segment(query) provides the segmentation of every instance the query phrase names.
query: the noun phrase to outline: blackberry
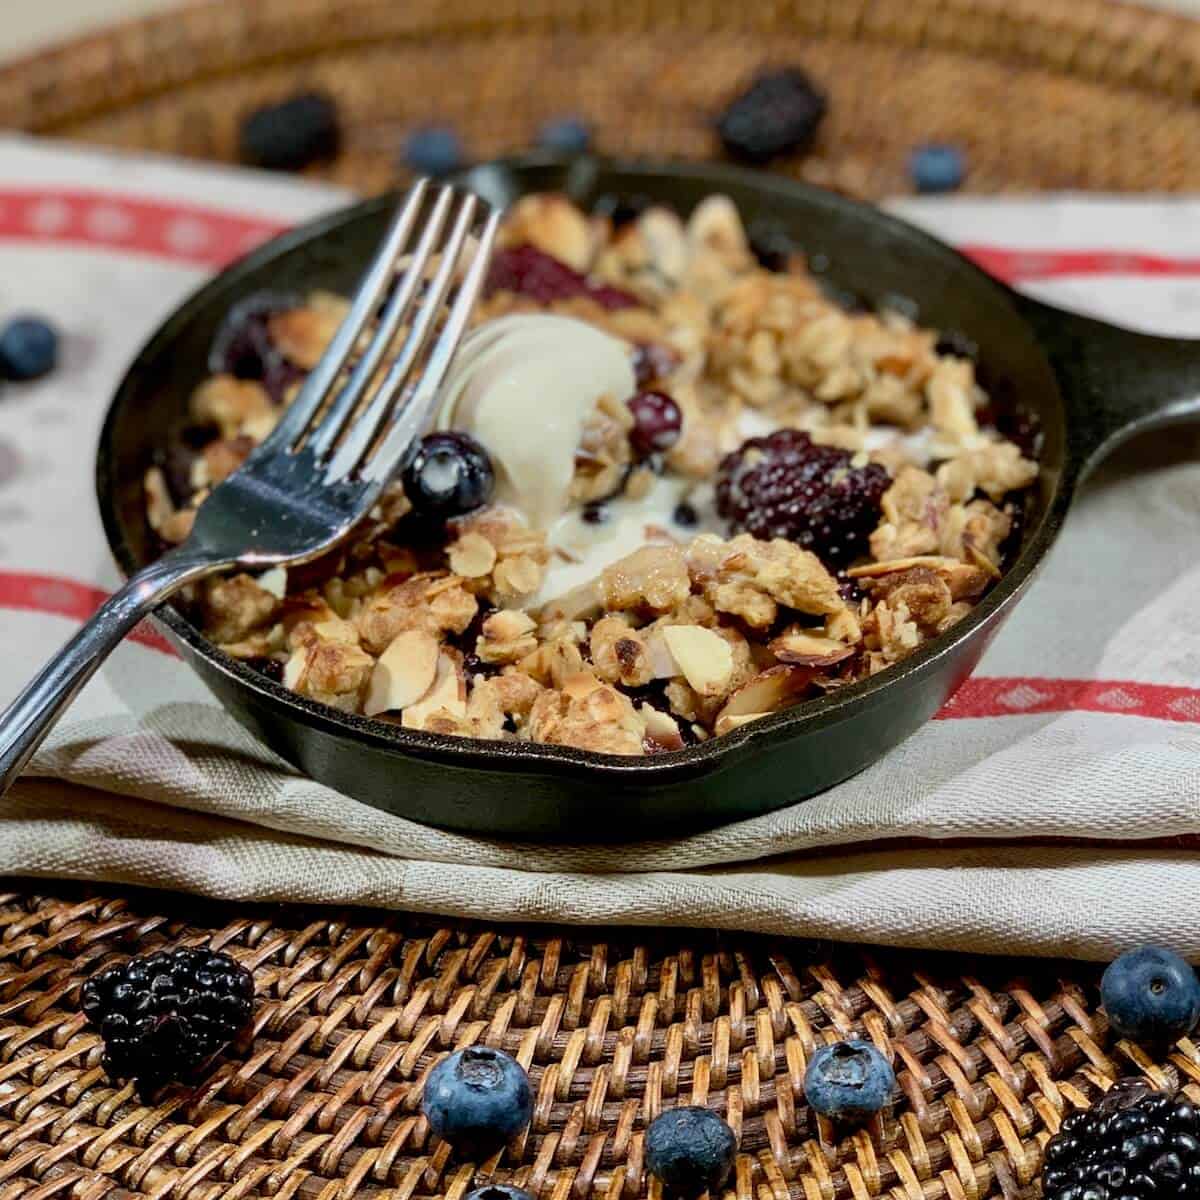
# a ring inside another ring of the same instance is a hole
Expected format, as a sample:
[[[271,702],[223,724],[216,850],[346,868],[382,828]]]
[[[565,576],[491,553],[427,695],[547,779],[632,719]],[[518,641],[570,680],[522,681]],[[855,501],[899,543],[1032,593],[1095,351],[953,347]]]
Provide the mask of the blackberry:
[[[322,93],[315,92],[295,96],[283,102],[265,106],[252,112],[243,120],[239,133],[240,160],[250,165],[279,170],[298,170],[315,162],[331,160],[337,156],[341,136],[337,107],[333,99]]]
[[[485,294],[490,295],[498,291],[506,291],[526,296],[544,305],[578,297],[588,298],[609,311],[637,306],[639,301],[634,296],[617,288],[593,283],[585,276],[536,247],[526,244],[496,252],[490,269]]]
[[[231,307],[224,317],[213,339],[208,358],[208,368],[211,374],[229,374],[241,379],[258,380],[270,385],[273,376],[279,376],[277,383],[284,385],[283,376],[290,373],[293,379],[302,377],[303,372],[286,361],[271,339],[269,325],[272,317],[303,307],[303,300],[295,294],[260,291],[246,296]]]
[[[247,1027],[253,1010],[254,983],[250,972],[227,954],[183,948],[137,957],[122,965],[109,967],[88,980],[82,988],[81,1008],[89,1023],[99,1031],[104,1043],[103,1067],[112,1080],[136,1079],[143,1091],[150,1091],[164,1082],[188,1078]]]
[[[1128,1196],[1151,1200],[1161,1197],[1182,1200],[1200,1197],[1200,1111],[1189,1102],[1174,1100],[1134,1080],[1131,1085],[1117,1086],[1090,1110],[1069,1115],[1045,1148],[1042,1187],[1044,1200],[1115,1200]]]
[[[725,457],[718,470],[717,510],[734,527],[763,539],[786,538],[815,553],[831,566],[844,566],[867,551],[869,535],[878,523],[881,499],[891,482],[886,468],[873,462],[860,467],[851,466],[852,456],[842,449],[814,444],[807,433],[785,428],[765,437],[753,438]]]
[[[799,68],[791,68],[760,75],[746,91],[732,102],[718,120],[717,131],[726,149],[732,156],[751,163],[762,164],[784,153],[808,150],[827,108],[826,98]]]

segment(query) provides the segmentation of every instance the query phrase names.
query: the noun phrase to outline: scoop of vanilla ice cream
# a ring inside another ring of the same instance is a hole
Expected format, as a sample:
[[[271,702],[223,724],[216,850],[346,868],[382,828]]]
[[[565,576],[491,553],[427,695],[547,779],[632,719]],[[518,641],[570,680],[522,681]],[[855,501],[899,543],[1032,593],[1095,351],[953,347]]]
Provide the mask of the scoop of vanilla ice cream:
[[[470,434],[488,451],[497,475],[496,499],[520,510],[534,527],[546,529],[565,512],[584,424],[600,398],[607,394],[623,400],[636,391],[636,380],[628,345],[600,329],[572,318],[541,314],[515,314],[483,324],[466,337],[447,379],[437,423],[439,429],[456,429]]]

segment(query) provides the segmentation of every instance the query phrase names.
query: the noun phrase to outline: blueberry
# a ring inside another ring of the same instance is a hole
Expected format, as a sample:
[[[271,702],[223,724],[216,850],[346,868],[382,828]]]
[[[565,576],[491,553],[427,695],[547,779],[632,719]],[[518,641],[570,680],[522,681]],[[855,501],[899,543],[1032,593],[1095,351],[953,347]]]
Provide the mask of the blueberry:
[[[804,1085],[807,1101],[817,1113],[835,1120],[848,1121],[862,1120],[877,1113],[889,1103],[896,1085],[894,1072],[887,1061],[873,1045],[859,1040],[850,1040],[820,1047],[814,1054],[806,1071]]]
[[[464,1152],[488,1152],[505,1144],[529,1123],[532,1113],[532,1093],[526,1073],[512,1057],[501,1051],[485,1047],[470,1047],[451,1054],[436,1065],[429,1074],[422,1099],[422,1110],[433,1132]]]
[[[239,135],[240,158],[246,164],[277,170],[298,170],[313,163],[336,157],[340,142],[340,128],[336,103],[324,93],[313,92],[295,96],[282,102],[262,107],[252,112],[243,120]]]
[[[966,160],[963,151],[954,145],[931,143],[916,148],[910,156],[909,171],[914,187],[920,193],[938,193],[956,190],[962,183],[966,174]]]
[[[716,1114],[703,1107],[685,1106],[666,1111],[653,1121],[645,1135],[645,1162],[648,1170],[660,1180],[666,1193],[683,1197],[697,1196],[706,1191],[714,1193],[726,1183],[733,1169],[737,1146],[735,1135],[729,1125]]]
[[[468,1194],[464,1200],[534,1200],[530,1193],[514,1186],[505,1184],[488,1184],[476,1189]]]
[[[445,519],[462,515],[482,506],[491,498],[495,480],[491,462],[485,450],[470,436],[458,431],[428,434],[420,441],[403,469],[402,479],[405,492],[415,511],[423,516]]]
[[[457,133],[451,128],[442,126],[429,126],[412,131],[406,141],[404,148],[404,162],[415,172],[436,177],[451,173],[464,163],[464,154],[461,141]]]
[[[1101,1000],[1113,1028],[1120,1036],[1144,1043],[1158,1045],[1171,1043],[1189,1034],[1200,1019],[1200,983],[1193,968],[1180,956],[1163,948],[1148,946],[1122,954],[1105,970],[1101,983]]]
[[[54,328],[43,319],[35,316],[24,316],[11,320],[0,332],[0,377],[18,381],[32,380],[49,373],[56,365],[58,357],[58,336]]]
[[[591,130],[589,124],[577,117],[565,117],[545,122],[538,133],[538,145],[559,154],[570,155],[584,154],[588,151],[591,140]]]
[[[681,501],[674,510],[673,519],[676,524],[686,528],[695,527],[699,522],[699,515],[694,505],[686,501]]]

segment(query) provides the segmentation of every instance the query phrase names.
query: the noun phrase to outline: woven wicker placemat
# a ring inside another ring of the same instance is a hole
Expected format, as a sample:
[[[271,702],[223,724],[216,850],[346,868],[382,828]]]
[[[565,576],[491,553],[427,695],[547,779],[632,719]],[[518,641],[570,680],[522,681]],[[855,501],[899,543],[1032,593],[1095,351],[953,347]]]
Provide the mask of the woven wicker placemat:
[[[1117,1074],[1139,1073],[1200,1098],[1200,1049],[1188,1042],[1157,1065],[1128,1043],[1114,1043],[1096,1006],[1096,972],[1056,965],[839,948],[745,936],[492,927],[369,913],[252,905],[225,906],[149,893],[126,895],[55,885],[0,894],[0,1196],[5,1200],[147,1196],[184,1200],[301,1196],[329,1200],[461,1196],[483,1181],[515,1182],[543,1199],[658,1196],[643,1172],[642,1138],[646,1123],[665,1107],[700,1102],[722,1113],[740,1137],[734,1190],[739,1200],[971,1199],[1028,1196],[1045,1140],[1066,1114],[1098,1095]],[[149,1105],[103,1077],[98,1039],[78,1013],[79,986],[90,973],[131,953],[184,944],[224,949],[254,970],[258,995],[254,1048],[245,1056],[224,1056],[199,1088],[170,1088]],[[530,1131],[494,1161],[466,1162],[429,1135],[418,1107],[424,1075],[441,1053],[472,1042],[501,1047],[529,1068],[536,1097]],[[802,1074],[815,1045],[850,1035],[868,1037],[893,1059],[902,1096],[893,1113],[858,1134],[838,1136],[803,1103]]]
[[[717,151],[712,117],[763,65],[801,63],[832,97],[814,154],[777,167],[853,192],[877,197],[907,188],[906,163],[913,144],[932,139],[961,143],[969,153],[969,188],[982,191],[1077,188],[1132,190],[1200,190],[1200,25],[1180,16],[1095,0],[585,0],[215,0],[116,29],[0,71],[0,125],[139,149],[233,160],[239,119],[254,106],[317,86],[337,96],[348,129],[344,154],[325,174],[372,192],[396,181],[398,147],[412,125],[435,120],[455,124],[476,159],[528,147],[546,117],[580,112],[594,122],[601,151],[704,158]]]
[[[640,1150],[644,1126],[663,1106],[696,1101],[720,1110],[739,1133],[738,1200],[981,1200],[1027,1194],[1048,1134],[1117,1075],[1137,1072],[1200,1096],[1200,1049],[1186,1042],[1164,1063],[1109,1038],[1089,967],[816,947],[734,935],[516,929],[279,907],[213,905],[173,897],[26,884],[0,897],[0,1200],[289,1197],[460,1197],[481,1179],[516,1180],[543,1200],[633,1197],[647,1190]],[[526,147],[544,118],[577,111],[594,121],[600,150],[707,158],[717,150],[711,116],[762,65],[802,63],[832,97],[814,154],[776,167],[868,197],[904,190],[910,147],[937,138],[966,146],[973,191],[1061,188],[1200,190],[1200,26],[1180,18],[1092,0],[313,0],[217,1],[130,25],[0,70],[0,125],[113,145],[232,160],[240,116],[258,104],[317,86],[337,95],[347,126],[345,153],[322,173],[370,192],[397,180],[396,155],[406,129],[436,118],[454,123],[477,158]],[[248,1059],[226,1058],[199,1090],[173,1089],[151,1106],[103,1078],[97,1042],[78,1014],[79,983],[108,960],[162,946],[204,943],[228,950],[255,969],[260,998],[257,1041]],[[538,1097],[530,1135],[494,1164],[466,1164],[429,1139],[418,1113],[421,1078],[439,1052],[472,1040],[503,1046],[529,1065]],[[800,1089],[806,1059],[819,1040],[865,1034],[893,1056],[904,1097],[878,1127],[838,1141],[814,1123]]]

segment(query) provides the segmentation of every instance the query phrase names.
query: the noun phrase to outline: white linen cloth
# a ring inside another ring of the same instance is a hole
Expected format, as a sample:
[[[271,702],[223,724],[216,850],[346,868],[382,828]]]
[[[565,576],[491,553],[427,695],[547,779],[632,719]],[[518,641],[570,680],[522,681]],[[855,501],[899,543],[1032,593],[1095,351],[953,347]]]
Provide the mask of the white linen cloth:
[[[385,815],[300,776],[240,731],[183,664],[152,638],[126,642],[88,687],[0,809],[0,872],[179,888],[225,898],[353,903],[509,920],[704,925],[902,945],[1104,958],[1131,944],[1152,939],[1200,956],[1200,675],[1199,437],[1179,430],[1129,446],[1089,484],[1038,581],[949,711],[861,776],[806,804],[695,836],[614,847],[515,844],[440,832]],[[222,263],[269,233],[345,202],[336,190],[264,175],[105,154],[15,138],[0,140],[0,315],[40,310],[64,331],[63,366],[49,379],[0,391],[0,701],[16,693],[118,578],[105,546],[91,489],[95,439],[114,384],[140,345],[172,307]],[[1055,196],[1024,200],[905,200],[898,209],[1054,301],[1159,332],[1200,335],[1200,201]]]

